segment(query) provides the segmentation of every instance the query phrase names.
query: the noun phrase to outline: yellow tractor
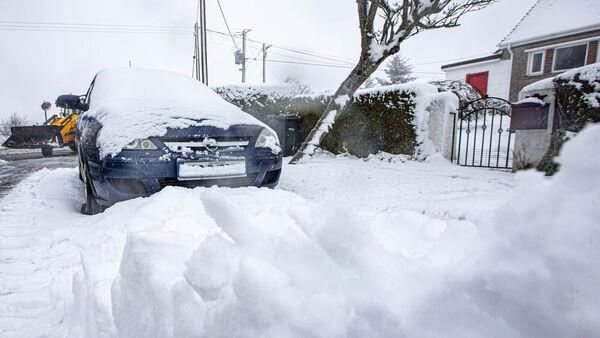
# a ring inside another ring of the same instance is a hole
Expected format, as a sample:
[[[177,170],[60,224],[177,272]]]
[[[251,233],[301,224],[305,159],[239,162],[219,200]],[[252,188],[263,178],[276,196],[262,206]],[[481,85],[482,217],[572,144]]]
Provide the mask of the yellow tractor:
[[[8,148],[19,149],[41,149],[42,153],[44,157],[51,156],[55,148],[69,147],[72,151],[76,151],[75,141],[76,127],[76,123],[81,113],[81,110],[62,105],[62,107],[59,114],[51,116],[43,125],[14,127],[11,128],[11,136],[4,142],[3,146]]]

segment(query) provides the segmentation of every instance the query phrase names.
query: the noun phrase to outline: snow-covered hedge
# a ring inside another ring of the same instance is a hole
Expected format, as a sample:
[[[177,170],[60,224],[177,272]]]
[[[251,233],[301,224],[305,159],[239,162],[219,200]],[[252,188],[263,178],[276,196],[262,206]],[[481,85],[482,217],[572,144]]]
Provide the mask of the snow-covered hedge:
[[[383,151],[388,153],[413,155],[422,158],[437,152],[446,152],[450,149],[448,132],[450,113],[458,107],[457,97],[447,92],[440,92],[437,86],[425,83],[413,83],[368,89],[357,92],[347,108],[348,113],[339,118],[333,128],[321,144],[322,148],[336,154],[347,153],[363,157]],[[264,86],[230,86],[215,88],[216,92],[232,103],[266,123],[268,114],[287,114],[298,115],[302,117],[299,133],[300,139],[305,139],[324,111],[330,97],[322,94],[310,95],[296,95],[292,87],[288,88]]]

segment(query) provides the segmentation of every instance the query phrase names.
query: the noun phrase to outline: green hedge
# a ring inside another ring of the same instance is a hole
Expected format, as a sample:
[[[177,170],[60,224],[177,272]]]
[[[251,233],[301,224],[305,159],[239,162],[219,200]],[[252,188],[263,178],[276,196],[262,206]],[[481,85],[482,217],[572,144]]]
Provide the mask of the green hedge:
[[[413,155],[417,145],[415,128],[413,124],[414,116],[414,93],[404,90],[382,90],[366,90],[354,97],[347,108],[346,114],[339,118],[331,131],[326,136],[321,144],[322,148],[335,154],[348,153],[356,156],[363,157],[382,151],[394,154],[400,154]],[[287,96],[278,92],[273,95],[273,91],[250,88],[242,90],[238,87],[219,87],[214,89],[227,100],[262,121],[267,123],[267,115],[274,114],[282,114],[297,115],[302,117],[299,130],[300,139],[304,140],[325,110],[329,97],[324,95]]]

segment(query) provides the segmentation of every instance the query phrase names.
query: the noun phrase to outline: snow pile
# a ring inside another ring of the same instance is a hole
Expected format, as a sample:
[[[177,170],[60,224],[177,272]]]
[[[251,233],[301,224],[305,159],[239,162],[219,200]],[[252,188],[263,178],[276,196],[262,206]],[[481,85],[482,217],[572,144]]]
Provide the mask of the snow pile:
[[[413,212],[397,212],[367,220],[335,202],[316,205],[294,194],[282,191],[250,189],[233,190],[210,189],[197,193],[203,207],[194,219],[201,224],[187,227],[193,229],[214,221],[219,230],[202,239],[168,229],[158,232],[146,231],[130,235],[125,246],[119,277],[112,289],[114,322],[119,336],[167,337],[171,336],[242,337],[268,336],[277,337],[312,336],[396,336],[422,298],[441,283],[440,279],[454,263],[467,257],[475,246],[465,244],[477,241],[474,224],[464,221],[441,221]],[[209,216],[204,221],[200,217],[205,211]],[[427,266],[435,267],[437,278]]]
[[[286,337],[303,336],[462,337],[466,336],[533,337],[596,336],[600,331],[596,308],[600,298],[596,285],[600,280],[596,259],[600,254],[597,221],[600,217],[600,182],[596,171],[600,161],[593,156],[600,137],[600,125],[584,132],[566,147],[562,158],[563,170],[551,181],[536,173],[520,174],[521,186],[511,202],[500,209],[493,224],[479,228],[469,221],[438,220],[414,212],[398,211],[364,217],[333,200],[317,205],[289,192],[257,189],[200,189],[189,193],[182,207],[196,207],[194,216],[177,215],[167,223],[157,210],[144,212],[163,218],[163,227],[128,235],[119,276],[112,288],[113,315],[118,336],[259,336]],[[156,199],[178,199],[178,190],[172,189]]]
[[[435,163],[387,161],[384,153],[367,161],[344,157],[317,157],[307,165],[285,167],[282,187],[288,190],[204,188],[193,189],[168,188],[153,196],[120,203],[91,218],[77,213],[84,196],[75,170],[40,171],[19,184],[15,192],[0,201],[0,259],[3,263],[0,299],[0,332],[14,336],[131,337],[218,337],[293,336],[439,337],[600,337],[599,288],[600,231],[597,225],[600,218],[600,159],[596,156],[600,135],[599,124],[583,131],[563,148],[560,173],[550,179],[532,171],[518,174],[519,185],[511,200],[490,217],[500,201],[506,201],[512,178],[511,174]]]
[[[564,149],[562,171],[551,181],[532,171],[520,175],[520,186],[512,201],[500,209],[492,225],[481,228],[467,221],[441,221],[414,212],[398,211],[366,218],[334,201],[316,205],[288,192],[250,189],[237,190],[213,189],[198,192],[201,203],[210,220],[195,219],[200,222],[215,222],[217,229],[203,239],[171,230],[131,234],[126,245],[119,278],[113,286],[113,313],[117,330],[120,336],[254,336],[291,337],[295,336],[536,337],[588,337],[600,335],[600,320],[598,312],[600,272],[597,268],[600,234],[596,224],[600,216],[600,179],[597,173],[600,160],[594,157],[596,144],[600,141],[600,125],[585,131]]]
[[[366,94],[375,94],[382,93],[386,91],[403,91],[411,94],[414,105],[414,124],[417,137],[417,147],[415,154],[418,159],[424,159],[437,153],[441,153],[449,159],[451,148],[452,118],[451,113],[456,112],[459,106],[459,102],[458,98],[455,94],[448,92],[439,92],[438,86],[424,82],[416,81],[409,83],[378,87],[356,91],[355,97]]]
[[[99,72],[96,77],[90,101],[90,109],[82,118],[95,118],[103,127],[98,137],[101,157],[117,154],[134,139],[165,135],[168,128],[184,128],[194,126],[211,126],[226,129],[233,125],[254,125],[267,127],[262,123],[226,101],[206,86],[186,76],[162,71],[126,68],[128,69],[110,69]]]
[[[506,337],[595,337],[600,335],[600,314],[597,307],[600,302],[600,271],[598,267],[600,232],[598,221],[600,217],[600,176],[598,170],[600,163],[597,153],[597,145],[600,140],[600,125],[595,125],[580,133],[576,138],[566,144],[560,156],[561,170],[552,180],[542,177],[540,173],[530,172],[519,174],[518,188],[511,202],[498,210],[493,230],[498,241],[491,253],[481,256],[475,273],[468,273],[459,284],[451,283],[423,313],[423,323],[432,323],[431,330],[445,330],[455,336],[488,336],[491,332]],[[447,322],[442,325],[435,322],[442,314]],[[469,324],[460,321],[469,317]],[[478,329],[481,334],[472,334]],[[496,330],[489,330],[491,324]]]

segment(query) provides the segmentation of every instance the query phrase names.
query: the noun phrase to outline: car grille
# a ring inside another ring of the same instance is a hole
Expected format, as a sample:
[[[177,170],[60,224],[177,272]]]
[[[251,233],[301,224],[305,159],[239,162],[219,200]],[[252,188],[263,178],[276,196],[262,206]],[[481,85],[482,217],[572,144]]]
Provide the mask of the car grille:
[[[222,179],[202,180],[180,181],[176,179],[171,178],[167,179],[159,179],[160,187],[172,186],[189,188],[217,186],[222,187],[236,187],[253,186],[255,183],[258,174],[252,174],[245,177],[239,178]]]
[[[237,137],[205,137],[203,138],[190,138],[168,139],[161,139],[161,141],[168,147],[170,151],[180,153],[201,151],[216,152],[229,152],[244,151],[249,144],[249,138]]]

